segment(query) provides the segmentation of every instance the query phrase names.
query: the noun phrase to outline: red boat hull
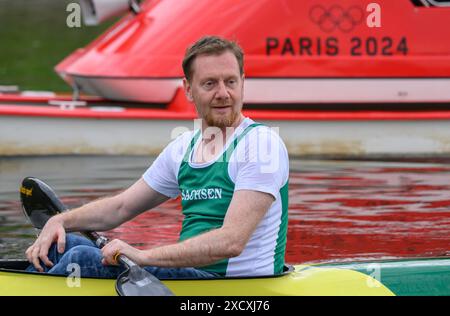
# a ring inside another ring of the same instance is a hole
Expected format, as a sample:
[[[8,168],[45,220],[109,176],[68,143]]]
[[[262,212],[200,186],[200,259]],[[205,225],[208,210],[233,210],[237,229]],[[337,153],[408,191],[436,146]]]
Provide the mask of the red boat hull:
[[[377,1],[378,7],[373,7],[370,0],[345,0],[334,3],[322,0],[283,0],[240,1],[219,0],[215,1],[201,0],[156,0],[143,2],[141,13],[136,16],[130,13],[89,46],[76,52],[57,65],[56,70],[63,78],[83,91],[110,99],[149,102],[168,102],[174,97],[183,77],[181,63],[186,47],[203,35],[214,34],[237,40],[246,53],[245,72],[250,89],[246,102],[254,103],[280,103],[287,103],[335,101],[377,101],[377,87],[381,82],[369,83],[370,88],[364,87],[364,80],[401,78],[420,79],[419,90],[422,85],[425,93],[435,82],[425,80],[450,78],[450,29],[448,23],[450,16],[450,7],[419,7],[409,0],[390,1],[382,0]],[[386,90],[393,100],[424,99],[422,95],[416,96],[417,86],[411,87],[402,81],[394,90]],[[383,81],[381,85],[382,92],[389,87],[390,83]],[[355,82],[341,81],[354,78],[365,78]],[[449,93],[442,93],[441,99],[450,99]],[[354,92],[361,89],[366,98]],[[277,80],[288,80],[279,85]],[[333,91],[334,84],[340,87]],[[324,77],[332,82],[324,82]],[[289,90],[282,88],[288,84]]]

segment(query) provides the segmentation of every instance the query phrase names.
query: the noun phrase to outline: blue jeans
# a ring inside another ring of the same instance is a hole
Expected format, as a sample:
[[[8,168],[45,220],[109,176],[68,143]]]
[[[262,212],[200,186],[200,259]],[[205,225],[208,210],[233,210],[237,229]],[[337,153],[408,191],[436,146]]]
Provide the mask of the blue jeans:
[[[68,275],[74,272],[74,264],[77,264],[80,269],[81,277],[116,278],[126,269],[121,266],[106,266],[101,263],[102,257],[100,249],[96,247],[94,243],[86,238],[73,234],[67,234],[65,252],[62,254],[58,253],[56,244],[53,244],[49,250],[48,257],[55,265],[50,268],[45,266],[42,261],[40,263],[46,273],[62,275]],[[193,268],[173,268],[151,267],[144,267],[144,269],[160,279],[194,279],[219,277],[220,275]],[[26,270],[32,272],[38,272],[32,264]]]

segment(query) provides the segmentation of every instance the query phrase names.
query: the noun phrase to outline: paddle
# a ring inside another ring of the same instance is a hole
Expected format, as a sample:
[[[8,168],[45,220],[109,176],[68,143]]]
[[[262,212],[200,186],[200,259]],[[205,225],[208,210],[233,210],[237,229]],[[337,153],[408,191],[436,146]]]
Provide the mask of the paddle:
[[[67,210],[67,208],[59,199],[51,188],[42,181],[36,178],[28,177],[23,180],[20,190],[20,195],[24,212],[26,216],[35,228],[42,229],[50,217],[59,213]],[[116,260],[127,268],[116,280],[116,290],[119,295],[124,296],[172,296],[174,295],[160,280],[125,256],[120,254]],[[108,243],[108,239],[94,232],[81,232],[87,237],[93,241],[100,249]]]

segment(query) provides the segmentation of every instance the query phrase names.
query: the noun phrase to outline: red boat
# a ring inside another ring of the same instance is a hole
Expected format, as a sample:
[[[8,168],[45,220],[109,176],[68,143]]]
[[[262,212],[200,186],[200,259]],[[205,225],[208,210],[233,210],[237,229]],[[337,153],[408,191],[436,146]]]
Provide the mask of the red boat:
[[[180,126],[191,128],[196,114],[193,105],[186,101],[183,94],[181,61],[187,46],[203,35],[213,34],[237,40],[246,53],[245,68],[245,114],[278,129],[292,155],[366,156],[371,155],[445,155],[450,153],[450,30],[450,1],[424,0],[346,0],[335,2],[320,0],[215,0],[155,0],[141,2],[124,0],[106,1],[82,1],[86,22],[97,23],[123,9],[133,8],[130,12],[93,43],[76,51],[56,66],[56,72],[74,88],[74,97],[85,102],[86,108],[77,108],[70,102],[62,106],[48,104],[54,97],[31,98],[20,95],[0,94],[0,154],[44,153],[156,153],[171,140],[173,127]],[[29,140],[13,128],[13,120],[22,122],[31,120],[42,127],[42,140]],[[125,140],[105,141],[120,124]],[[84,132],[73,135],[57,128],[65,124],[74,128],[80,126]],[[134,145],[132,140],[156,132],[159,139],[150,138]],[[150,127],[139,129],[138,121]],[[97,97],[79,98],[80,93]]]
[[[168,103],[173,99],[183,76],[180,64],[187,46],[206,34],[217,34],[238,41],[245,51],[246,104],[296,104],[308,102],[370,102],[439,101],[450,99],[450,30],[448,26],[450,7],[430,7],[418,6],[409,0],[383,0],[374,5],[372,0],[320,1],[277,0],[241,1],[219,0],[154,0],[143,2],[140,14],[129,14],[93,43],[69,56],[56,67],[56,71],[70,84],[85,92],[114,100]]]

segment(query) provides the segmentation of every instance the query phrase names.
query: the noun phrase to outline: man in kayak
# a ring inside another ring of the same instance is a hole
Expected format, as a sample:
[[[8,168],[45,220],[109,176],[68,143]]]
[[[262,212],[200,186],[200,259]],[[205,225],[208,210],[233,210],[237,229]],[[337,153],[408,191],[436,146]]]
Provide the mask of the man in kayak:
[[[225,276],[250,276],[279,274],[283,271],[287,228],[288,185],[289,163],[287,151],[278,134],[268,127],[256,123],[242,114],[244,81],[243,52],[236,43],[214,36],[209,36],[201,39],[187,49],[183,62],[184,87],[187,98],[195,104],[201,123],[201,128],[184,133],[170,143],[138,181],[118,195],[91,202],[81,207],[53,217],[48,221],[34,244],[27,249],[26,255],[31,264],[28,270],[61,274],[69,274],[74,264],[80,265],[81,276],[104,277],[117,277],[121,271],[115,259],[118,254],[124,254],[158,278],[201,278]],[[100,250],[91,241],[73,234],[66,235],[66,231],[104,231],[112,229],[142,213],[170,199],[180,196],[184,218],[178,243],[144,250],[138,249],[120,240],[113,240]]]

